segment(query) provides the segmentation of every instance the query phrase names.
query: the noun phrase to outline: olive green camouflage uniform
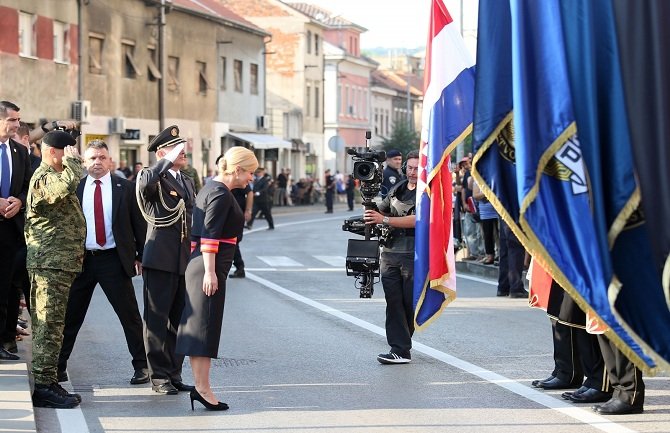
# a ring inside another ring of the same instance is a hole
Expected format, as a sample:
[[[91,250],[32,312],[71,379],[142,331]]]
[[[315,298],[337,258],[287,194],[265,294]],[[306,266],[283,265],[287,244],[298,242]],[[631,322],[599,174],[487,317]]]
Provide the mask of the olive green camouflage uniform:
[[[36,384],[48,385],[57,381],[57,365],[59,353],[62,345],[64,321],[70,287],[76,276],[82,269],[86,231],[86,222],[76,192],[83,171],[80,159],[66,156],[63,160],[63,171],[59,173],[44,162],[38,167],[31,179],[27,198],[25,234],[27,247],[27,267],[30,275],[31,287],[33,346],[32,353],[33,357],[32,370]]]
[[[195,184],[195,189],[196,193],[199,192],[202,187],[202,183],[196,169],[190,165],[186,166],[180,170],[182,174],[185,174],[193,180]]]

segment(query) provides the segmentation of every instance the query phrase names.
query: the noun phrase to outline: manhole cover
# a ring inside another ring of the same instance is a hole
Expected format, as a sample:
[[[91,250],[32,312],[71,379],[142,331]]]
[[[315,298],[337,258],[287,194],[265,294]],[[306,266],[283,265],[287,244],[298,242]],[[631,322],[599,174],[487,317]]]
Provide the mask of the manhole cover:
[[[235,367],[255,365],[257,360],[247,359],[220,358],[222,359],[212,359],[212,364],[216,366],[231,367]]]

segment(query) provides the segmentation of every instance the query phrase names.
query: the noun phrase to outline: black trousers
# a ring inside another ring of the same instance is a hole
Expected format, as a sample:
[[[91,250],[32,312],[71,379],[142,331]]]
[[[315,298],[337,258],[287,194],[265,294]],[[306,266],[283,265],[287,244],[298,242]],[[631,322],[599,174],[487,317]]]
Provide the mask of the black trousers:
[[[598,340],[604,361],[613,390],[613,398],[617,398],[625,403],[638,406],[642,406],[644,402],[645,392],[645,385],[642,378],[642,372],[627,358],[623,354],[608,338],[603,335],[598,335]]]
[[[583,329],[571,326],[552,320],[555,368],[552,374],[562,380],[576,384],[580,383],[584,386],[606,392],[611,390],[604,363],[596,335],[589,334]]]
[[[244,270],[244,262],[241,254],[240,247],[240,242],[241,242],[243,238],[243,234],[241,234],[237,239],[237,243],[235,249],[233,260],[233,265],[235,266],[236,270],[240,270],[240,271]]]
[[[325,202],[326,204],[327,212],[332,212],[333,210],[334,190],[332,189],[327,189],[325,195]]]
[[[352,189],[350,190],[346,190],[347,202],[349,211],[354,209],[354,190]]]
[[[512,231],[504,221],[500,218],[500,233],[499,264],[498,293],[519,293],[525,291],[522,275],[525,255],[525,250]]]
[[[144,284],[144,341],[151,380],[155,386],[170,381],[181,381],[181,375],[184,356],[175,354],[177,332],[185,302],[185,276],[169,272],[144,268],[143,272]]]
[[[18,315],[19,297],[17,291],[12,288],[12,280],[15,267],[15,258],[22,244],[21,239],[24,233],[20,233],[14,220],[3,220],[0,220],[0,343],[10,342],[14,342],[16,337],[16,324]]]
[[[271,211],[271,206],[269,202],[265,201],[260,202],[254,202],[253,207],[252,216],[248,224],[249,226],[253,225],[255,219],[259,212],[262,212],[268,224],[269,228],[273,229],[274,225],[272,216]]]
[[[12,286],[17,295],[19,302],[21,293],[23,294],[28,312],[31,308],[30,299],[30,284],[29,275],[26,267],[27,251],[25,244],[23,244],[18,251],[15,260],[15,266],[12,281]]]
[[[142,324],[131,278],[125,272],[116,249],[93,256],[87,252],[84,261],[83,272],[78,275],[71,286],[67,306],[63,336],[63,342],[59,356],[58,367],[59,371],[65,370],[73,349],[78,333],[82,326],[94,292],[95,286],[99,284],[118,317],[123,329],[128,349],[131,355],[133,368],[137,370],[147,369],[147,363],[142,332]]]
[[[404,253],[382,252],[380,271],[386,302],[386,320],[385,325],[387,341],[393,353],[409,358],[412,345],[412,337],[414,330],[413,284],[414,253]]]

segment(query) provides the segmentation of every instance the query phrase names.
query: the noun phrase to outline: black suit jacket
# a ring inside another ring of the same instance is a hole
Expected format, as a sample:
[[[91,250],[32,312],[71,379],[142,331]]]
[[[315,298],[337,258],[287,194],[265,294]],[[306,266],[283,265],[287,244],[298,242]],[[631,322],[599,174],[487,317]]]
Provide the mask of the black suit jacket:
[[[135,277],[134,260],[141,261],[143,253],[147,228],[147,224],[141,214],[135,198],[135,187],[133,183],[112,174],[111,178],[112,188],[112,231],[117,251],[125,272],[130,277]],[[81,204],[83,198],[84,185],[89,178],[88,176],[81,180],[77,190],[77,195]]]
[[[25,214],[24,210],[26,202],[30,179],[32,174],[30,167],[30,162],[27,149],[21,144],[11,139],[9,141],[9,151],[11,152],[12,164],[12,173],[10,189],[10,195],[21,200],[22,204],[22,210],[12,218],[15,222],[21,234],[23,232],[25,223]]]
[[[195,187],[192,179],[187,176],[182,176],[186,184],[187,192],[168,171],[174,165],[169,160],[161,159],[152,166],[144,169],[138,174],[136,187],[144,202],[144,210],[147,214],[158,218],[167,216],[169,212],[162,206],[160,194],[167,207],[173,208],[177,206],[179,200],[183,198],[186,206],[185,215],[186,219],[184,236],[182,239],[182,218],[170,226],[166,227],[156,227],[149,223],[148,226],[143,258],[143,267],[177,274],[184,275],[190,256],[190,238],[193,208],[195,201]]]

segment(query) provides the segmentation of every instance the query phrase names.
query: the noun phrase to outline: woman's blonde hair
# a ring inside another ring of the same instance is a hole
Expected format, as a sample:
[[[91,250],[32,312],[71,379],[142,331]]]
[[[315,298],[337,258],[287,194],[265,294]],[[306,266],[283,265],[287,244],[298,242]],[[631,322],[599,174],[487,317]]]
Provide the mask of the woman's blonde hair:
[[[232,174],[238,166],[248,172],[254,172],[258,166],[258,162],[257,159],[252,151],[246,148],[239,146],[235,146],[226,151],[224,155],[219,159],[218,164],[219,172],[223,174]]]

